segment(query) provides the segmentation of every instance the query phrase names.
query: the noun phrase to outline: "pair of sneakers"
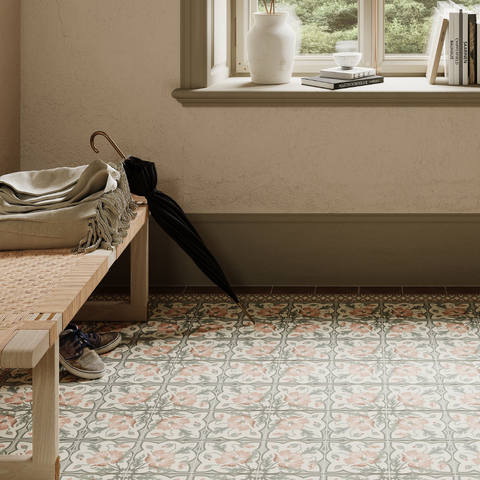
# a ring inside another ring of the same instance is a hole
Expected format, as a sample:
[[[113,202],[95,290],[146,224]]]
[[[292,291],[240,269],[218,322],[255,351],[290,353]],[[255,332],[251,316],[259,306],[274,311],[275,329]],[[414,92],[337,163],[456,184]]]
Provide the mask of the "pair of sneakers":
[[[99,355],[113,350],[121,341],[121,334],[116,332],[103,334],[92,333],[94,332],[86,333],[82,331],[76,325],[70,324],[61,332],[59,340],[59,360],[66,370],[80,378],[91,379],[97,379],[102,377],[106,371],[106,367]]]

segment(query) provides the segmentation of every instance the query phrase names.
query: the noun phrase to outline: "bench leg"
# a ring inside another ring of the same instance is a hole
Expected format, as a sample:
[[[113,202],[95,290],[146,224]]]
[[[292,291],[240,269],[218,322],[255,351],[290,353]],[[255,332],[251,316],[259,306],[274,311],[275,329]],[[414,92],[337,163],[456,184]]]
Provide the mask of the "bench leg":
[[[58,480],[59,476],[59,366],[59,340],[57,339],[33,370],[33,463],[34,467],[47,468],[51,473],[48,478]]]
[[[0,478],[11,480],[58,480],[60,467],[59,458],[59,375],[58,340],[48,350],[33,369],[33,428],[32,455],[12,455],[0,456]]]

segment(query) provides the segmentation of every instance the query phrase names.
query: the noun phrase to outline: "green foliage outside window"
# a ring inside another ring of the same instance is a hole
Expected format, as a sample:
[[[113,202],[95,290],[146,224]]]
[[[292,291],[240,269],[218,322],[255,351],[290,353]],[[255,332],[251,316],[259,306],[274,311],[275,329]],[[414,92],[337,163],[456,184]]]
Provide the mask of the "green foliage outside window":
[[[295,14],[302,22],[301,30],[302,34],[301,54],[330,54],[334,52],[336,42],[343,40],[356,40],[358,36],[358,0],[276,0],[275,3],[280,11],[283,5],[290,5],[295,7]],[[385,0],[385,53],[390,54],[425,54],[432,25],[432,18],[433,8],[437,5],[437,0]],[[477,4],[478,0],[467,0],[462,3],[467,7]],[[258,11],[264,11],[263,0],[258,2]]]

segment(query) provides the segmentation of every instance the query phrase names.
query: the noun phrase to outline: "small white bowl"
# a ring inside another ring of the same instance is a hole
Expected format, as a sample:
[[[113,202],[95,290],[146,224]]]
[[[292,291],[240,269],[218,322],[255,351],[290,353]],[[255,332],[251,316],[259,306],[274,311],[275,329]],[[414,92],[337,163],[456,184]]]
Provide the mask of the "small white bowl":
[[[338,66],[342,67],[344,69],[350,69],[356,67],[360,61],[362,57],[362,53],[356,52],[343,52],[339,53],[333,53],[333,57]]]

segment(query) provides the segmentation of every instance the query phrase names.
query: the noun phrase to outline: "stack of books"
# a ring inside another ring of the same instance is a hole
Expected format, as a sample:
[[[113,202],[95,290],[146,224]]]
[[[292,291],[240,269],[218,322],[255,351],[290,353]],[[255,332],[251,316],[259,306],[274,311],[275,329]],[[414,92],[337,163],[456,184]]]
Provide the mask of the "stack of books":
[[[449,85],[459,85],[480,84],[480,51],[477,47],[477,38],[480,39],[480,17],[480,4],[468,9],[462,5],[449,1],[439,1],[435,13],[435,22],[431,44],[431,50],[427,74],[428,83],[434,84],[437,74],[441,56],[443,50],[445,62],[445,75],[448,79]]]
[[[384,77],[376,75],[375,69],[358,67],[347,69],[340,67],[336,67],[320,70],[319,76],[313,77],[306,77],[301,79],[302,85],[312,86],[334,90],[372,84],[383,83]]]

